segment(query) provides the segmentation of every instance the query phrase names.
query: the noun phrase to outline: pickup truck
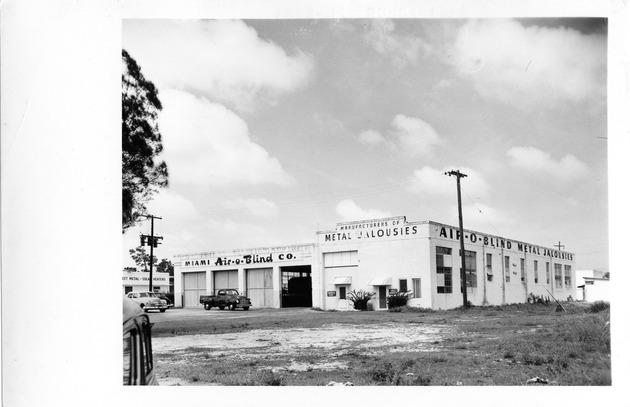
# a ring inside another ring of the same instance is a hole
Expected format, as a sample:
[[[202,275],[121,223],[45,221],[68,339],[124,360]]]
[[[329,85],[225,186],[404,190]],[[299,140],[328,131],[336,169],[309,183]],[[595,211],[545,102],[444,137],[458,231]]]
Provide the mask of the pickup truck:
[[[200,296],[200,303],[203,304],[205,309],[209,310],[213,307],[217,307],[221,310],[225,309],[226,307],[231,310],[235,310],[237,308],[241,308],[246,311],[251,307],[251,299],[241,295],[236,289],[220,289],[216,295],[204,295]]]

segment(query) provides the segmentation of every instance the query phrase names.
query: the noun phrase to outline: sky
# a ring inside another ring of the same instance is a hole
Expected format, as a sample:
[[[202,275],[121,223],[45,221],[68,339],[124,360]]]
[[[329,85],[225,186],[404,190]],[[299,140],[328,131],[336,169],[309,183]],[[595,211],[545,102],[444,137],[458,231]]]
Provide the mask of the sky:
[[[124,19],[122,25],[122,45],[141,66],[143,74],[157,86],[163,109],[158,117],[171,184],[146,205],[155,217],[155,234],[165,238],[154,253],[158,260],[179,254],[316,242],[316,231],[333,229],[338,222],[405,215],[408,221],[433,221],[458,225],[456,179],[443,174],[451,170],[461,170],[464,228],[547,247],[559,244],[576,255],[576,268],[608,271],[607,100],[607,20],[602,18],[468,19],[413,19],[295,19],[205,20]],[[139,235],[151,233],[148,221],[123,234],[123,266],[134,266],[128,250],[139,246]]]

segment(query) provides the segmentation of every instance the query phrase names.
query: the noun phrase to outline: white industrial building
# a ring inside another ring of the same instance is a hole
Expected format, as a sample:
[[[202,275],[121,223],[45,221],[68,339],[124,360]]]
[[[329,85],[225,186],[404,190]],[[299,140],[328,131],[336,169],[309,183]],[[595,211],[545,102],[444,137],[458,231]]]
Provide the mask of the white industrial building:
[[[610,295],[609,291],[610,279],[606,277],[604,272],[597,270],[578,270],[576,274],[577,276],[576,283],[577,281],[578,300],[588,302],[603,301],[610,302]]]
[[[317,231],[315,244],[248,249],[175,255],[175,306],[199,307],[199,296],[225,288],[235,288],[252,299],[253,306],[278,308],[296,306],[316,307],[327,310],[352,310],[352,305],[347,298],[348,292],[362,290],[376,293],[371,302],[373,310],[387,309],[386,297],[397,291],[411,291],[411,298],[407,305],[427,308],[448,309],[464,305],[460,275],[459,232],[456,227],[430,221],[408,222],[404,216],[372,220],[339,223],[334,230]],[[474,305],[496,305],[526,302],[530,294],[562,300],[576,299],[575,254],[493,235],[464,230],[467,285],[467,299]]]
[[[122,275],[122,280],[123,294],[126,294],[132,291],[149,291],[149,282],[152,276],[152,287],[154,292],[169,292],[169,284],[170,278],[169,273],[159,272],[153,271],[153,273],[145,272],[140,272],[133,270],[123,270]]]

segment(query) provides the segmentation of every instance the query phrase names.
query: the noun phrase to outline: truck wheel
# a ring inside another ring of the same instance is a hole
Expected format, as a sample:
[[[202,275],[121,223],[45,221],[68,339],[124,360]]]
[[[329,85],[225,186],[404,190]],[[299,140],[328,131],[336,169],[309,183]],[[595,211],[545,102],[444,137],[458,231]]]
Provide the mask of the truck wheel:
[[[221,310],[224,310],[225,308],[225,306],[219,306],[217,307]]]
[[[160,312],[163,313],[167,310],[165,309],[160,309]]]
[[[248,305],[247,307],[243,307],[243,310],[248,311],[249,309]]]
[[[228,307],[229,310],[234,311],[235,309],[235,304],[229,304]]]
[[[209,303],[205,303],[204,306],[205,310],[209,310],[211,309],[211,305]]]

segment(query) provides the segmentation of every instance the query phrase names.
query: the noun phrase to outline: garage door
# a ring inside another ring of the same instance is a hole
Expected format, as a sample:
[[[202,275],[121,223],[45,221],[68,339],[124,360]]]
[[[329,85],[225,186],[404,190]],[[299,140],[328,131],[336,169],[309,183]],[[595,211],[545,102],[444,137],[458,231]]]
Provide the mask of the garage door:
[[[183,307],[189,307],[200,306],[199,299],[200,295],[206,295],[206,272],[196,272],[194,273],[183,273],[183,280],[184,296]]]
[[[224,289],[238,289],[238,270],[229,270],[227,271],[217,271],[213,272],[214,284],[213,283],[214,291],[215,295],[219,290]]]
[[[247,295],[251,300],[254,307],[266,307],[270,308],[274,306],[273,287],[273,268],[266,268],[264,269],[251,269],[246,271],[247,286]]]

